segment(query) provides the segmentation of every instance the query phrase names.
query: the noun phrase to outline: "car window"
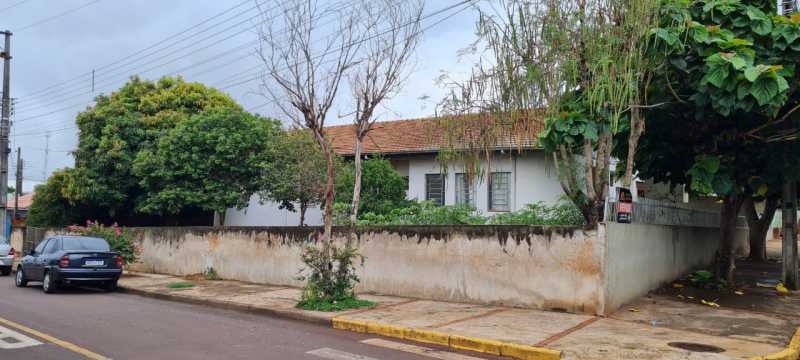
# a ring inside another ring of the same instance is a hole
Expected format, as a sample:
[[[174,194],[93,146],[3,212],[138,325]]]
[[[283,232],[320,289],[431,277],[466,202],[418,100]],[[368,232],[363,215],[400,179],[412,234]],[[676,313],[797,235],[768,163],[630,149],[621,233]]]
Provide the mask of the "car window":
[[[62,250],[84,250],[105,251],[109,251],[110,247],[108,243],[103,239],[99,238],[85,237],[65,237],[61,239],[62,245]]]
[[[42,241],[37,245],[35,249],[34,248],[35,253],[42,253],[44,248],[47,244],[50,239],[51,238],[49,238]]]
[[[50,254],[56,251],[58,240],[57,238],[54,238],[50,240],[44,249],[44,254]]]

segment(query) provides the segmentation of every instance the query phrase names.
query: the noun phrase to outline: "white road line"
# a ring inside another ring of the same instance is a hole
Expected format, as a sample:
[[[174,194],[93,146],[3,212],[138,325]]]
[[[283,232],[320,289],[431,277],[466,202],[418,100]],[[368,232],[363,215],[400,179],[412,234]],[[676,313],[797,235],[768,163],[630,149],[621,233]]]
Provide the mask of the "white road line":
[[[9,329],[4,327],[0,326],[0,349],[8,350],[13,349],[17,349],[40,345],[42,345],[42,343],[32,338]]]
[[[452,352],[445,351],[441,351],[429,348],[403,343],[391,341],[379,338],[375,338],[371,339],[363,340],[362,343],[411,353],[442,360],[483,360],[483,359]]]
[[[307,354],[314,355],[323,358],[335,360],[377,360],[377,359],[361,355],[355,354],[350,353],[338,350],[329,348],[320,348],[312,351],[308,351]]]

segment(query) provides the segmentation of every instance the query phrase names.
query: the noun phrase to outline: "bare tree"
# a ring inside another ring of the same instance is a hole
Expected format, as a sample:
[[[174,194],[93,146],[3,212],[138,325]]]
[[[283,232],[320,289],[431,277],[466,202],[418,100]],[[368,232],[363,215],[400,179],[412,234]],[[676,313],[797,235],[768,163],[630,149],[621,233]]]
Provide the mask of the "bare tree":
[[[355,132],[354,187],[352,202],[351,222],[357,221],[362,179],[362,153],[364,140],[376,120],[375,110],[382,102],[397,93],[401,88],[405,79],[405,71],[418,44],[422,33],[421,25],[423,6],[421,1],[401,2],[390,0],[362,1],[360,6],[362,13],[361,33],[366,37],[357,65],[353,68],[348,77],[350,89],[355,102],[354,122]]]
[[[358,31],[359,13],[350,7],[321,7],[316,0],[287,0],[277,6],[277,17],[262,11],[264,21],[259,33],[260,44],[258,53],[265,67],[262,82],[263,93],[297,126],[310,131],[325,157],[327,169],[327,179],[324,191],[324,214],[323,255],[330,261],[335,169],[333,150],[326,137],[325,128],[326,117],[336,97],[345,74],[355,63],[362,42]],[[335,18],[333,25],[324,25],[320,22],[325,18]]]

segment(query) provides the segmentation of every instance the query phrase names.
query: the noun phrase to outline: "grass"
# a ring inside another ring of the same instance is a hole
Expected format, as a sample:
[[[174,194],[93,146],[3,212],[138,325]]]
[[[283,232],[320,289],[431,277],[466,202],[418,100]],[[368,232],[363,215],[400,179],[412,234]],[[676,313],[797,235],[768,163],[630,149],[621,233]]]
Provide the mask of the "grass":
[[[167,283],[166,287],[172,289],[176,289],[191,288],[195,286],[195,284],[190,282],[173,282],[168,284]]]
[[[300,301],[295,307],[305,310],[308,310],[330,312],[361,308],[367,308],[376,306],[377,304],[371,301],[354,298],[350,298],[332,302],[320,299],[309,299]]]

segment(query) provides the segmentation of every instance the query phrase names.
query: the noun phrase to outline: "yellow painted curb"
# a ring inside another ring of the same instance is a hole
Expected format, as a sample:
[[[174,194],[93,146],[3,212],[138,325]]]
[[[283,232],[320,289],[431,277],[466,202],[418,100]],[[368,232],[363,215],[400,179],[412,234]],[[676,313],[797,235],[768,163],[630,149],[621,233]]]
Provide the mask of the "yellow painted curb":
[[[332,318],[332,326],[336,329],[345,330],[362,333],[367,333],[367,324],[365,321],[344,319],[338,318]]]
[[[450,335],[450,339],[449,346],[452,348],[468,350],[496,355],[500,355],[500,349],[503,345],[503,343],[498,341],[475,338],[457,335]]]
[[[404,333],[403,338],[407,340],[439,345],[449,347],[449,335],[445,333],[435,331],[418,329],[407,328]]]
[[[331,320],[332,328],[362,333],[370,333],[383,336],[445,346],[455,349],[467,350],[496,355],[500,355],[522,360],[556,360],[561,358],[561,352],[556,350],[504,342],[494,340],[477,338],[445,333],[431,330],[419,329],[395,325],[336,317]]]
[[[792,338],[787,348],[777,353],[772,354],[761,357],[755,357],[750,360],[796,360],[800,359],[800,328],[798,328],[796,332]]]

